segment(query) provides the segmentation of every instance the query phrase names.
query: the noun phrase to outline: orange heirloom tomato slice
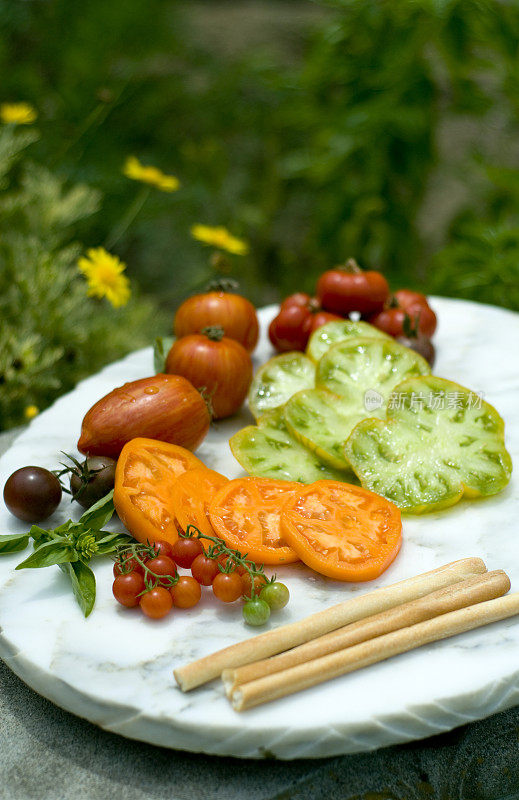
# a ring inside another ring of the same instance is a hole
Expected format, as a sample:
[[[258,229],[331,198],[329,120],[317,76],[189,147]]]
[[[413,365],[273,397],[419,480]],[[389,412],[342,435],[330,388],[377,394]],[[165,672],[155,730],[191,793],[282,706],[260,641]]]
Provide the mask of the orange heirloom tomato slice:
[[[295,562],[299,560],[294,550],[289,547],[281,533],[280,526],[281,509],[286,501],[292,499],[300,488],[300,484],[293,482],[263,478],[251,477],[231,480],[214,496],[209,508],[209,517],[213,528],[218,536],[223,539],[228,546],[245,554],[253,561],[269,565],[280,565]]]
[[[172,488],[171,496],[172,506],[178,524],[185,533],[189,525],[194,525],[200,532],[213,537],[215,534],[208,517],[209,504],[218,491],[229,482],[227,478],[219,473],[204,467],[205,468],[189,470],[177,478]],[[206,547],[212,543],[202,540],[202,544]]]
[[[400,511],[395,505],[375,493],[346,483],[323,480],[304,487],[284,505],[281,520],[281,530],[284,537],[303,562],[317,572],[337,580],[355,582],[375,579],[389,566],[399,552],[402,539],[401,533],[402,527]]]
[[[114,506],[122,522],[134,537],[140,542],[163,540],[173,543],[178,539],[178,535],[171,497],[172,489],[177,478],[188,470],[205,468],[203,462],[185,448],[156,440],[136,437],[124,446],[117,462],[114,495]]]

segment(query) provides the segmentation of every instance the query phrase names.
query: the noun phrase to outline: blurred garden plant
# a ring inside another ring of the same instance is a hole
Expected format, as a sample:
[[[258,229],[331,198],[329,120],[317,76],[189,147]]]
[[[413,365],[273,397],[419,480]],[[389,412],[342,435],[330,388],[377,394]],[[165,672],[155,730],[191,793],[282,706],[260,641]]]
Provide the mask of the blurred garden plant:
[[[0,430],[33,418],[58,395],[73,387],[77,381],[137,347],[151,342],[160,325],[154,304],[134,295],[122,261],[101,247],[88,250],[74,240],[76,225],[100,210],[101,194],[83,184],[71,184],[48,169],[29,160],[27,148],[39,138],[35,129],[18,126],[28,125],[36,119],[35,111],[20,104],[0,107],[0,116],[5,122],[0,127]]]

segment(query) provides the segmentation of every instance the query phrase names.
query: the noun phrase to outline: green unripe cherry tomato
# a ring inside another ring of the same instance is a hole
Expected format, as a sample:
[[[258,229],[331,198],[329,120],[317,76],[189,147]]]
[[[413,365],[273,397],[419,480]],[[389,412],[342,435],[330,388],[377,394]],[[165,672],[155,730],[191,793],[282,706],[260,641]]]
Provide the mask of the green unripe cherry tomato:
[[[287,586],[280,582],[276,581],[266,585],[260,592],[260,599],[265,601],[269,606],[271,610],[276,611],[285,607],[289,600],[290,595]]]
[[[243,616],[246,623],[252,626],[261,626],[267,622],[270,616],[270,607],[266,601],[258,598],[252,600],[248,600],[243,607]]]

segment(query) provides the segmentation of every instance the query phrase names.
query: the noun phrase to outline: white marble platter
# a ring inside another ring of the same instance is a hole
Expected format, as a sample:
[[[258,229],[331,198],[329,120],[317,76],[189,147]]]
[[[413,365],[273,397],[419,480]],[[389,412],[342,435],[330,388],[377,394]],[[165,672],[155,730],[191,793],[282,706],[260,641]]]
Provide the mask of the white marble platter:
[[[436,734],[519,703],[519,620],[509,620],[415,651],[243,714],[232,711],[218,682],[185,695],[176,688],[172,668],[252,635],[241,620],[241,609],[213,602],[211,593],[193,610],[174,613],[160,622],[149,621],[136,610],[126,610],[116,604],[111,595],[111,563],[99,561],[94,565],[98,587],[96,607],[85,621],[59,568],[13,571],[23,554],[0,557],[0,657],[31,687],[60,706],[113,732],[163,746],[213,754],[258,758],[271,754],[284,759],[319,757],[363,751]],[[404,545],[396,561],[380,579],[370,584],[341,584],[318,576],[303,567],[286,568],[280,573],[292,591],[289,606],[270,620],[270,626],[291,622],[342,600],[466,556],[482,556],[490,569],[505,568],[511,576],[513,590],[519,590],[518,481],[515,475],[505,493],[483,501],[462,502],[453,509],[428,516],[404,518]],[[439,320],[436,373],[482,392],[505,418],[507,443],[515,463],[519,465],[519,315],[488,306],[433,297]],[[88,379],[34,420],[0,461],[0,486],[14,469],[31,463],[55,469],[61,450],[74,453],[83,414],[100,397],[121,383],[153,373],[151,348],[137,352]],[[226,444],[230,434],[250,421],[247,410],[238,417],[214,426],[198,453],[207,465],[233,477],[243,474]],[[276,308],[270,306],[261,312],[263,335],[254,360],[261,364],[271,353],[264,331]],[[27,529],[0,504],[0,533],[14,533]],[[55,526],[70,515],[71,505],[66,498],[46,527]]]

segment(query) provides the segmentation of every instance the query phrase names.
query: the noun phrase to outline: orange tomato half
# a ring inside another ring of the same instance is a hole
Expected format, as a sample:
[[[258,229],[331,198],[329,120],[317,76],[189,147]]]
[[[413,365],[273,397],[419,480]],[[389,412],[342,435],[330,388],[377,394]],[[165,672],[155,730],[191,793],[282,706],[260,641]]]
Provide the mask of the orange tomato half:
[[[179,476],[172,487],[171,502],[178,525],[185,533],[189,525],[194,525],[200,532],[213,537],[215,534],[208,517],[209,504],[218,491],[229,482],[227,478],[219,473],[204,467],[200,469],[192,469]],[[211,543],[206,540],[200,540],[206,549]]]
[[[289,547],[281,533],[280,524],[281,510],[284,504],[295,496],[300,488],[299,483],[262,478],[242,478],[230,481],[214,496],[209,508],[209,518],[216,535],[223,539],[228,546],[245,554],[253,561],[269,565],[279,565],[295,562],[299,560],[294,550]]]
[[[323,480],[303,487],[286,502],[281,515],[281,533],[302,561],[317,572],[337,580],[354,582],[371,580],[379,576],[391,563],[399,552],[402,538],[401,533],[402,528],[400,511],[394,504],[368,490],[341,482]]]
[[[177,526],[171,498],[173,487],[177,478],[188,470],[205,468],[203,462],[185,448],[156,440],[136,437],[124,446],[117,462],[114,495],[114,505],[119,516],[124,525],[137,540],[142,542],[164,540],[173,544],[178,538]]]

